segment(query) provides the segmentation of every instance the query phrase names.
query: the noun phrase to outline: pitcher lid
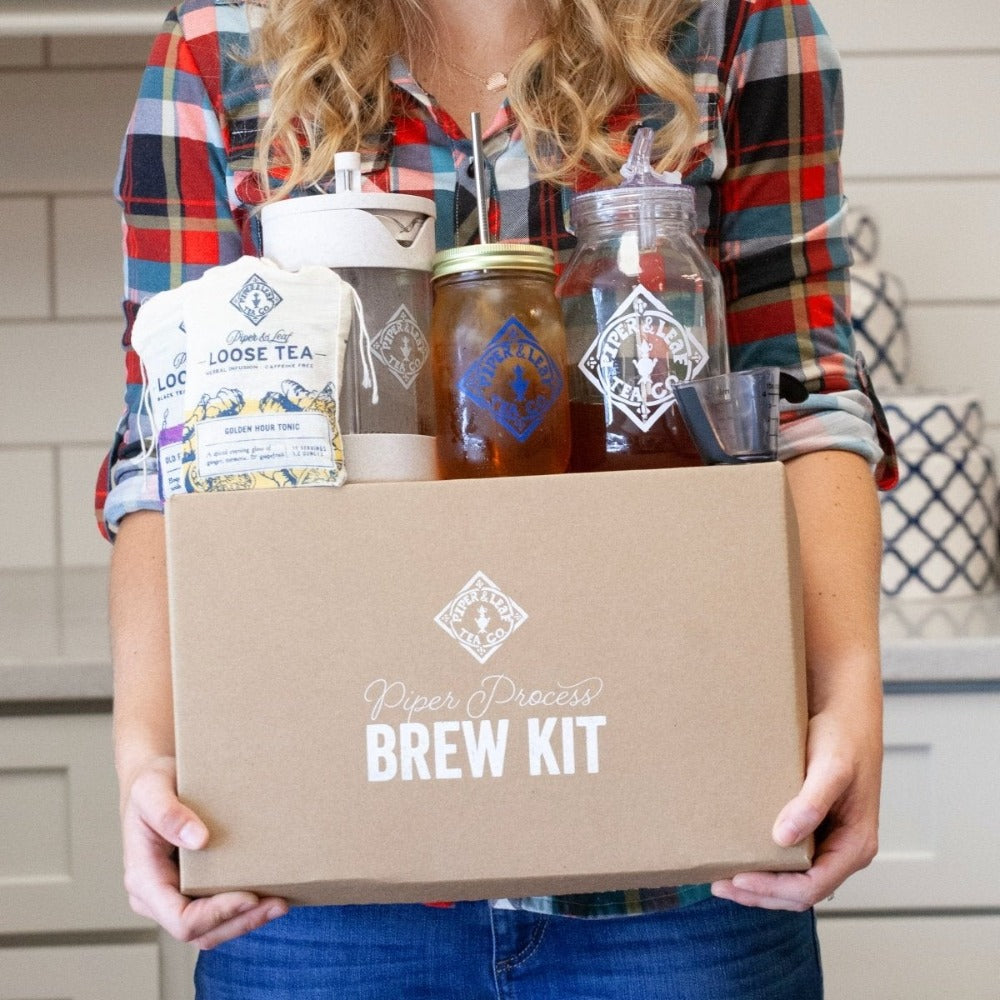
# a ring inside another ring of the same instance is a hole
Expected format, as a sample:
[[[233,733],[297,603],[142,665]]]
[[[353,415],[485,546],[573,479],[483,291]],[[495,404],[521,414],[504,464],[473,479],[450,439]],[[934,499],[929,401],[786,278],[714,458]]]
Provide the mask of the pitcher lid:
[[[436,206],[434,200],[412,195],[377,192],[346,192],[339,194],[306,194],[268,203],[263,206],[261,212],[262,219],[274,218],[321,212],[332,212],[350,209],[369,211],[400,211],[423,215],[430,218],[436,218]]]

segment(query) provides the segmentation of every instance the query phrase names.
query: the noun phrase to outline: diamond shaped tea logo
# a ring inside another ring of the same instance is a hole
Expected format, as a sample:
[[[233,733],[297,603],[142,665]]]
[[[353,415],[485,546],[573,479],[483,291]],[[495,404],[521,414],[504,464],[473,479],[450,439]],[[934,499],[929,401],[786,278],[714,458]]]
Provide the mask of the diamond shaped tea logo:
[[[456,596],[435,618],[437,624],[463,646],[480,664],[484,664],[527,619],[527,615],[520,606],[500,590],[494,582],[482,572],[478,572],[464,585]]]
[[[253,274],[230,301],[232,305],[246,317],[253,325],[257,325],[282,301],[282,297],[258,275]]]
[[[410,388],[422,369],[429,355],[429,347],[426,337],[405,305],[401,305],[389,321],[372,340],[372,352],[389,370],[405,389]]]
[[[639,284],[615,312],[585,353],[578,365],[579,369],[613,407],[625,415],[643,432],[648,431],[675,402],[672,385],[678,381],[690,381],[708,362],[708,352],[692,332],[677,319],[656,296]]]
[[[521,443],[526,441],[542,422],[545,416],[559,399],[564,383],[561,366],[542,347],[531,332],[514,317],[510,317],[486,346],[481,356],[471,364],[459,381],[459,389]]]

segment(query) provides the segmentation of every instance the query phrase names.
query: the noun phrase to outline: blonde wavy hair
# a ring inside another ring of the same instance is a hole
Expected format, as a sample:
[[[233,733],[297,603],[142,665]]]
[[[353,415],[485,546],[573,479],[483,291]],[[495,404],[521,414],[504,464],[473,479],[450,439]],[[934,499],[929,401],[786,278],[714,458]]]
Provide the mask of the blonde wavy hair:
[[[653,149],[661,169],[682,167],[692,148],[699,123],[692,80],[668,59],[668,46],[675,30],[698,6],[698,0],[535,0],[542,13],[542,29],[509,72],[508,97],[538,175],[557,184],[570,184],[584,170],[609,180],[616,175],[627,151],[627,137],[609,132],[606,119],[636,89],[656,94],[674,106],[675,113],[656,135]],[[292,187],[312,185],[328,174],[337,150],[371,149],[393,116],[394,100],[387,67],[392,55],[437,50],[430,21],[420,0],[256,0],[267,9],[255,37],[252,59],[265,70],[271,85],[271,110],[261,126],[257,149],[257,171],[267,191],[269,171],[275,168],[282,181],[270,198],[282,198]]]

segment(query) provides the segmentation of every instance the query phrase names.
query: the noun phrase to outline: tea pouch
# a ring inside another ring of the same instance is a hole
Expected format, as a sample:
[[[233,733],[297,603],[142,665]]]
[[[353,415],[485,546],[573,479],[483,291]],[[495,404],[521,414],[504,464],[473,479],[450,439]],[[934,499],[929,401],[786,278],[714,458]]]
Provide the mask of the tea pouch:
[[[183,471],[183,433],[187,358],[186,351],[186,336],[183,319],[183,288],[161,292],[145,301],[138,311],[131,335],[131,344],[139,356],[143,373],[142,410],[149,416],[153,435],[144,445],[156,450],[158,455],[160,497],[164,499],[171,494],[185,491]]]
[[[284,271],[267,259],[244,257],[230,264],[210,269],[202,277],[185,285],[182,306],[188,358],[183,439],[185,489],[190,492],[314,485],[339,485],[346,480],[338,418],[338,399],[356,297],[350,285],[326,267],[305,267],[296,272]]]

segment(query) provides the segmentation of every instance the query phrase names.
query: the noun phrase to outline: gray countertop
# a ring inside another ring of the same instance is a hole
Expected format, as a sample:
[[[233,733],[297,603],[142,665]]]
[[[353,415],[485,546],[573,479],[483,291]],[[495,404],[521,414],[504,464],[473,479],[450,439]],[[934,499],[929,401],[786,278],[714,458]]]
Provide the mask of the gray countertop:
[[[884,680],[891,683],[980,682],[1000,681],[1000,593],[972,597],[929,600],[883,600],[881,623]]]
[[[0,571],[0,702],[65,702],[107,700],[111,695],[111,673],[106,618],[107,571],[103,569]],[[986,596],[928,601],[884,601],[882,619],[883,677],[890,684],[1000,682],[1000,592]]]

